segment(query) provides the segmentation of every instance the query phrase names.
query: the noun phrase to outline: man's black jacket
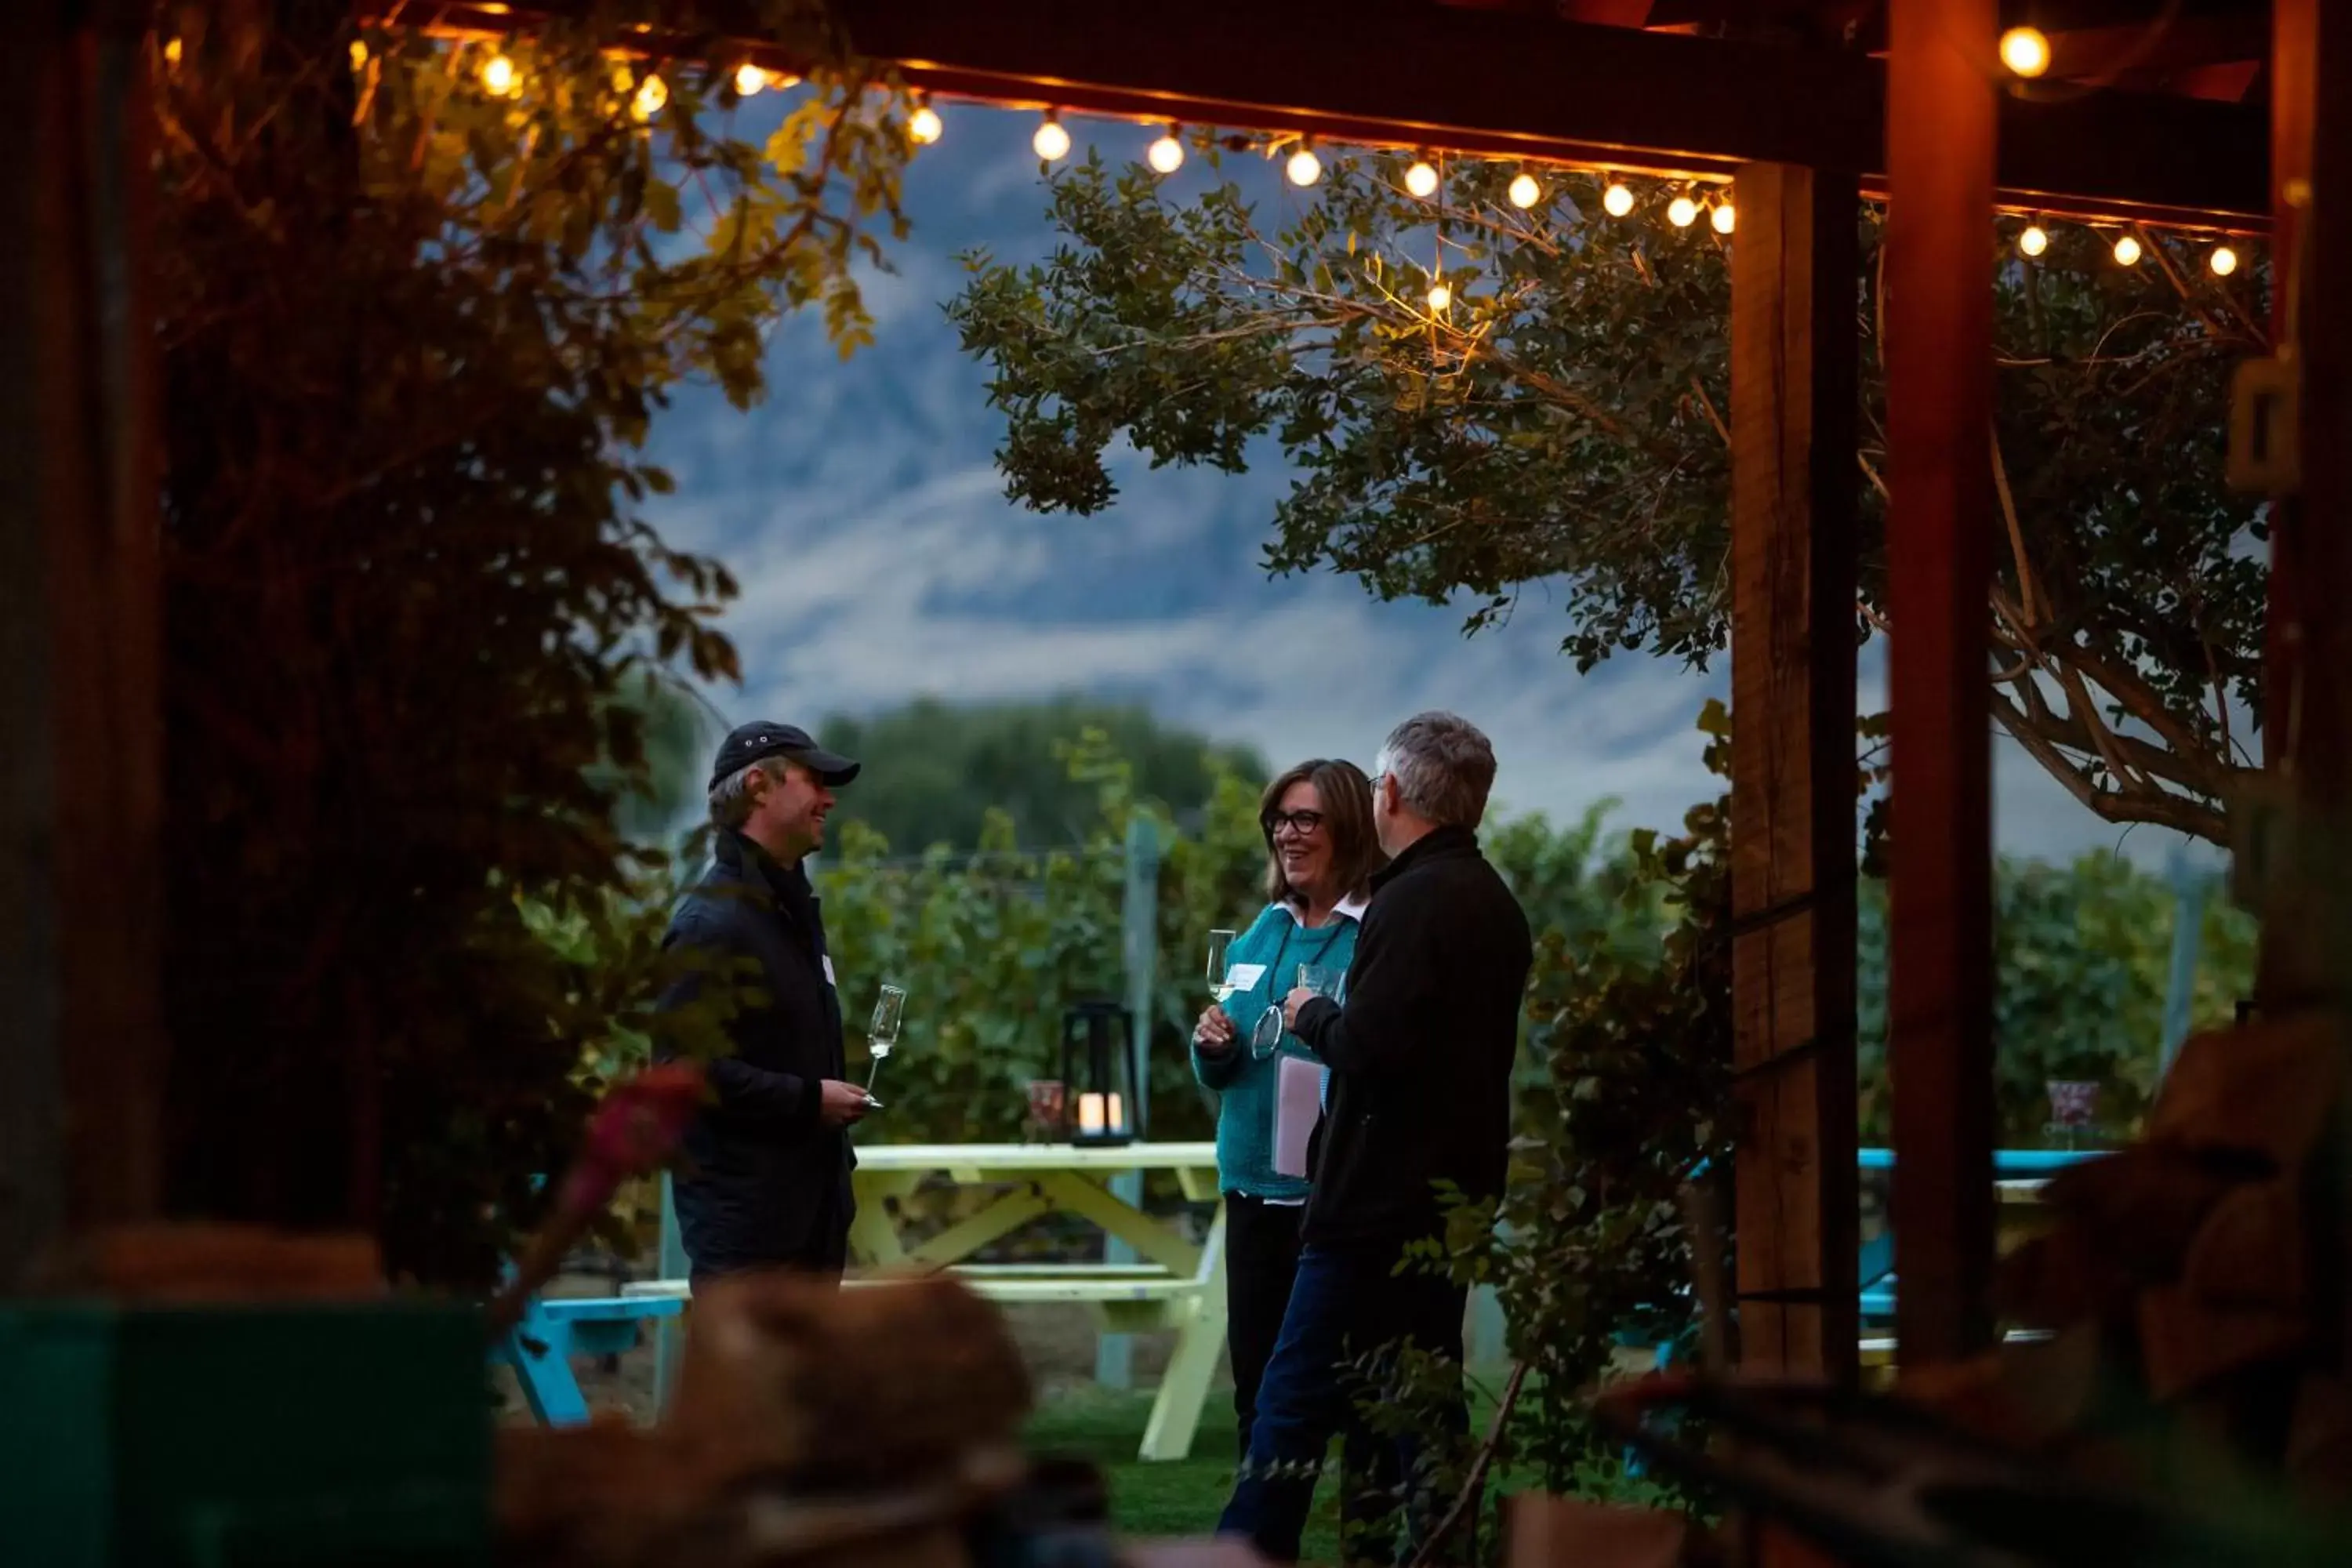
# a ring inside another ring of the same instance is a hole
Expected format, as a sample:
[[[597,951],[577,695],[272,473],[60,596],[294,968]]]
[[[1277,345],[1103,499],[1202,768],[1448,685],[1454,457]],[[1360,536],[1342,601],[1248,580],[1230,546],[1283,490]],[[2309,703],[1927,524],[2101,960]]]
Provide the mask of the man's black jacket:
[[[801,868],[785,868],[740,834],[721,831],[711,867],[674,912],[664,948],[683,951],[689,968],[663,995],[665,1010],[721,990],[734,1009],[724,1024],[733,1052],[706,1065],[717,1101],[699,1113],[686,1134],[674,1198],[685,1247],[698,1275],[785,1264],[837,1269],[854,1206],[848,1179],[855,1160],[845,1133],[820,1120],[823,1079],[845,1077],[842,1014],[830,972],[818,900]]]
[[[1497,1196],[1504,1186],[1510,1131],[1510,1082],[1522,997],[1533,958],[1528,926],[1520,907],[1465,828],[1444,826],[1422,837],[1377,875],[1349,973],[1344,1005],[1316,997],[1300,1008],[1296,1032],[1331,1069],[1328,1110],[1318,1128],[1303,1236],[1308,1244],[1330,1247],[1395,1247],[1440,1234],[1442,1208],[1436,1184],[1446,1181],[1474,1200]]]

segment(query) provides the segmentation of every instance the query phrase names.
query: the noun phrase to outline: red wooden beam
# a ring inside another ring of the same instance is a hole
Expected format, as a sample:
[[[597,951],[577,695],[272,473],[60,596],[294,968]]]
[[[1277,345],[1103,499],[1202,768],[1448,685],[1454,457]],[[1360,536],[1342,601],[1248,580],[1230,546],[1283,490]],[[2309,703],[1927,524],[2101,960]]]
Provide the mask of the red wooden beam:
[[[1856,174],[1875,194],[1885,172],[1886,68],[1850,51],[1699,37],[1411,0],[1297,0],[1271,13],[1248,0],[1194,0],[1178,11],[1092,0],[839,0],[846,33],[861,54],[896,63],[907,82],[937,93],[1129,118],[1318,134],[1330,140],[1555,160],[1657,174],[1727,177],[1743,162],[1780,163]],[[2252,230],[2267,225],[2267,132],[2261,113],[2238,105],[2103,91],[2052,101],[2003,99],[2001,184],[2009,204],[2086,218],[2208,223]],[[552,7],[357,0],[363,9],[418,25],[500,32],[524,27]],[[786,68],[796,62],[767,54],[748,19],[733,30],[729,55]],[[647,36],[649,52],[693,47],[689,40]]]
[[[1887,275],[1892,752],[1890,1035],[1896,1163],[1893,1184],[1900,1359],[1906,1366],[1957,1360],[1990,1342],[1993,1248],[1990,778],[1987,604],[1991,568],[1992,273],[1986,237],[1992,217],[1997,89],[1990,70],[1998,26],[1994,0],[1892,0]]]
[[[151,1216],[159,1199],[164,1041],[160,1004],[162,728],[161,723],[158,473],[153,414],[152,314],[138,285],[148,184],[143,49],[130,6],[36,0],[16,16],[0,67],[17,149],[0,162],[0,207],[23,218],[18,242],[0,248],[0,1289],[65,1229]]]
[[[2320,0],[2273,0],[2273,39],[2271,78],[2273,218],[2274,285],[2272,331],[2274,349],[2285,343],[2291,322],[2289,304],[2305,273],[2296,251],[2303,203],[2288,199],[2290,187],[2310,188],[2312,132],[2316,100],[2315,45]],[[2296,549],[2301,535],[2300,498],[2287,497],[2273,501],[2270,522],[2272,563],[2265,640],[2263,742],[2266,765],[2278,765],[2299,673]]]

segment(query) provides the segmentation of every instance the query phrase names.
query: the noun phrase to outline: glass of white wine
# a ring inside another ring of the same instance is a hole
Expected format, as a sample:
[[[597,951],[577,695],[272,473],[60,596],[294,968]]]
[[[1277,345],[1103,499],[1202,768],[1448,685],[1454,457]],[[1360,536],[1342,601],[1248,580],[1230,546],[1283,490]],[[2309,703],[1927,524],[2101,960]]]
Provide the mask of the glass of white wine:
[[[908,991],[895,984],[884,984],[881,988],[869,1025],[869,1072],[866,1087],[869,1096],[879,1063],[890,1054],[899,1035]]]
[[[1235,990],[1230,982],[1229,952],[1236,933],[1229,930],[1212,930],[1209,933],[1208,951],[1204,972],[1206,982],[1214,1000],[1222,1005]]]

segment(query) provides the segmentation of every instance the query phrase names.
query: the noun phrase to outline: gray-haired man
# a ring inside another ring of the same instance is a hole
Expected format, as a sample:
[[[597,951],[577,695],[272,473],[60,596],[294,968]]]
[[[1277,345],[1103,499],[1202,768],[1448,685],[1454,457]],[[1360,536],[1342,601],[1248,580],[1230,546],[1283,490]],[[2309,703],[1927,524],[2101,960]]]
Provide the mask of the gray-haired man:
[[[1532,956],[1528,926],[1517,902],[1480,852],[1475,835],[1496,770],[1492,747],[1476,727],[1449,713],[1423,713],[1396,727],[1381,752],[1373,782],[1375,830],[1391,862],[1375,879],[1342,1004],[1297,989],[1284,1003],[1290,1027],[1331,1069],[1327,1110],[1316,1134],[1300,1260],[1278,1342],[1263,1379],[1248,1457],[1219,1530],[1247,1536],[1268,1559],[1296,1562],[1318,1468],[1332,1436],[1353,1426],[1355,1392],[1341,1369],[1357,1357],[1406,1342],[1459,1366],[1465,1291],[1444,1279],[1396,1268],[1408,1244],[1442,1234],[1441,1183],[1475,1202],[1500,1195],[1509,1136],[1509,1084],[1520,1006]],[[1394,1459],[1408,1479],[1417,1455],[1404,1444]],[[1458,1388],[1445,1418],[1462,1423]]]
[[[824,751],[798,727],[761,721],[731,731],[716,757],[709,792],[716,838],[713,864],[675,911],[664,947],[698,954],[699,964],[664,994],[663,1008],[679,1006],[709,985],[737,986],[725,1024],[733,1050],[707,1066],[715,1100],[698,1115],[683,1140],[687,1168],[675,1182],[675,1201],[682,1238],[696,1279],[755,1268],[793,1267],[837,1277],[844,1267],[854,1205],[847,1128],[869,1109],[866,1093],[845,1077],[842,1015],[817,900],[802,863],[819,845],[835,791],[857,776],[859,763]]]

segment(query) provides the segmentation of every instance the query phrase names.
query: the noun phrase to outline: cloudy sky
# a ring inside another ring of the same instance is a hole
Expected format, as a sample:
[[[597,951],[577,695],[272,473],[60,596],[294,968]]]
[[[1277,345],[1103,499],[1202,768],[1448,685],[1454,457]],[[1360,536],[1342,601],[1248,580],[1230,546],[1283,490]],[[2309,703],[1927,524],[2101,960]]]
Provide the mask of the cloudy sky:
[[[1012,261],[1041,257],[1054,242],[1027,115],[949,106],[946,138],[915,161],[905,191],[914,232],[866,289],[878,341],[845,365],[810,319],[786,322],[769,345],[770,397],[746,415],[709,393],[687,392],[657,426],[655,447],[679,482],[651,515],[667,538],[724,558],[744,589],[724,624],[744,656],[745,687],[711,695],[731,721],[765,717],[812,725],[832,711],[866,712],[924,694],[974,701],[1077,690],[1144,700],[1164,718],[1257,746],[1277,767],[1302,755],[1336,752],[1368,763],[1388,724],[1424,707],[1457,710],[1489,731],[1502,763],[1496,797],[1508,808],[1572,815],[1603,796],[1621,800],[1616,824],[1668,826],[1717,787],[1700,766],[1695,715],[1727,676],[1628,655],[1582,679],[1557,650],[1565,626],[1559,595],[1531,588],[1509,626],[1464,639],[1460,610],[1375,602],[1352,580],[1327,574],[1270,582],[1257,563],[1286,477],[1276,452],[1244,477],[1124,464],[1117,506],[1092,520],[1032,513],[1006,500],[992,456],[1003,426],[983,401],[984,367],[961,354],[940,310],[965,277],[956,256],[977,246]],[[2176,840],[2149,828],[2121,836],[2078,807],[2011,742],[1997,737],[1997,834],[2004,849],[2054,857],[2118,846],[2139,861],[2159,863]],[[1081,153],[1092,134],[1108,157],[1139,155],[1147,132],[1073,121]],[[1864,707],[1879,705],[1880,658],[1865,654]],[[1294,199],[1268,176],[1265,203]]]

